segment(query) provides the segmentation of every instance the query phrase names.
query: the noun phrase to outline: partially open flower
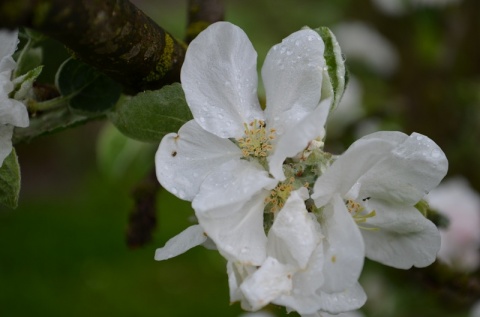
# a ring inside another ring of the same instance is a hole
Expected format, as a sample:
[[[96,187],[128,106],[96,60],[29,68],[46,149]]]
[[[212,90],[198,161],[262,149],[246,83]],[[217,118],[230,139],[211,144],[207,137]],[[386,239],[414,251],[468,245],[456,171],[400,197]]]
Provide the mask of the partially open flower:
[[[0,30],[0,166],[2,165],[5,158],[9,155],[12,150],[12,143],[11,139],[13,134],[14,127],[27,127],[29,124],[29,119],[26,107],[23,103],[10,97],[10,93],[14,90],[14,85],[12,81],[12,73],[16,66],[12,56],[16,49],[18,41],[18,31],[12,31]]]

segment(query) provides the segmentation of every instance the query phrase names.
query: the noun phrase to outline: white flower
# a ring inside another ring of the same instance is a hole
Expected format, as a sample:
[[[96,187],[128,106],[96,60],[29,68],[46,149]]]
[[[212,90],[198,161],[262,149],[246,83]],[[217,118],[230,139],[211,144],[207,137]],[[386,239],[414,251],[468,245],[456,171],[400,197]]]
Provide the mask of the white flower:
[[[263,225],[263,216],[266,200],[278,183],[286,179],[282,167],[285,159],[296,155],[305,148],[312,139],[324,137],[324,125],[331,103],[330,99],[321,101],[322,73],[325,64],[323,41],[315,31],[305,29],[294,33],[272,48],[266,58],[262,71],[267,103],[266,110],[262,111],[257,96],[256,53],[246,35],[240,28],[225,22],[218,22],[208,27],[189,45],[181,73],[181,79],[186,98],[194,117],[179,130],[178,134],[172,133],[163,138],[156,155],[157,176],[162,186],[180,198],[191,201],[200,225],[208,237],[214,241],[221,254],[229,260],[259,266],[266,260],[267,239]],[[160,249],[156,256],[157,260],[184,252],[184,248],[176,249],[173,241],[168,248]],[[192,230],[187,236],[193,238],[190,247],[203,243],[202,230]]]
[[[333,313],[338,313],[359,308],[365,303],[366,295],[357,281],[363,266],[364,254],[363,241],[358,231],[348,231],[341,225],[353,221],[350,216],[331,210],[324,211],[330,215],[325,222],[319,224],[315,214],[307,211],[304,201],[308,198],[308,192],[305,187],[291,193],[285,205],[275,216],[274,222],[268,233],[267,258],[259,268],[241,263],[229,261],[228,266],[230,296],[232,301],[241,301],[243,308],[247,310],[257,310],[270,303],[282,305],[305,316],[326,311]]]
[[[12,144],[11,140],[14,127],[27,127],[29,123],[29,119],[27,110],[24,104],[17,100],[10,98],[9,95],[14,89],[14,85],[12,82],[12,72],[15,68],[16,64],[12,57],[12,56],[16,49],[18,41],[18,31],[12,31],[0,30],[0,166],[2,165],[5,158],[9,155],[12,150]]]
[[[312,196],[318,208],[334,208],[335,212],[352,216],[343,218],[354,219],[358,226],[351,221],[340,224],[346,231],[361,232],[365,245],[366,256],[371,259],[390,266],[406,269],[412,266],[423,267],[433,263],[440,246],[440,238],[436,226],[422,215],[414,206],[433,188],[438,185],[447,172],[448,162],[442,150],[430,139],[417,133],[408,136],[399,132],[377,132],[359,139],[342,155],[317,179]]]
[[[430,206],[449,219],[449,226],[445,229],[440,229],[441,241],[441,246],[438,256],[439,259],[456,269],[467,272],[475,271],[479,266],[480,262],[480,195],[472,189],[464,178],[457,177],[449,180],[441,184],[429,194],[427,198]]]

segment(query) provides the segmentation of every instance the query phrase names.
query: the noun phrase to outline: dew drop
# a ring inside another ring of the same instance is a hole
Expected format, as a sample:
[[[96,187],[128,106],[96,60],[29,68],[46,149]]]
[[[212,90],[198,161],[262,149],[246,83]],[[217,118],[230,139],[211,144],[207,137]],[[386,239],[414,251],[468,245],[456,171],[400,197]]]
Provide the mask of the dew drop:
[[[432,157],[435,158],[439,158],[441,155],[440,151],[436,149],[434,149],[431,153]]]

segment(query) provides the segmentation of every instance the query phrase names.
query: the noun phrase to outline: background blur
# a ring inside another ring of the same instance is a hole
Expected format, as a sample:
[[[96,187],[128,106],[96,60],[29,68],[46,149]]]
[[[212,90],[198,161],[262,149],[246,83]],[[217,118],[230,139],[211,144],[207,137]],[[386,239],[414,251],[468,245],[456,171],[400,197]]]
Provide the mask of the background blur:
[[[239,303],[229,304],[225,261],[215,252],[198,247],[179,257],[163,262],[153,261],[154,250],[189,225],[192,212],[189,203],[178,200],[163,190],[159,192],[156,211],[157,223],[152,243],[131,250],[125,242],[130,213],[133,208],[132,189],[153,169],[153,157],[156,147],[124,139],[108,124],[98,121],[54,135],[45,136],[17,147],[22,170],[22,191],[18,210],[0,211],[0,316],[10,317],[35,316],[240,316]],[[343,49],[352,80],[338,113],[328,122],[327,148],[339,153],[360,136],[378,130],[399,130],[409,134],[415,131],[427,135],[442,147],[450,161],[449,176],[463,175],[477,192],[480,188],[480,0],[373,0],[303,1],[226,0],[226,19],[244,29],[258,51],[260,68],[269,48],[303,26],[328,26],[335,32]],[[368,317],[468,316],[480,293],[480,271],[470,273],[458,272],[438,263],[426,269],[402,271],[367,262],[361,281],[370,299],[361,312]],[[184,37],[186,22],[186,1],[137,1],[136,4],[164,28],[180,39]],[[50,81],[57,66],[67,55],[59,43],[49,42],[44,45],[47,69],[41,80]],[[286,315],[283,308],[270,306],[266,308],[278,317]]]

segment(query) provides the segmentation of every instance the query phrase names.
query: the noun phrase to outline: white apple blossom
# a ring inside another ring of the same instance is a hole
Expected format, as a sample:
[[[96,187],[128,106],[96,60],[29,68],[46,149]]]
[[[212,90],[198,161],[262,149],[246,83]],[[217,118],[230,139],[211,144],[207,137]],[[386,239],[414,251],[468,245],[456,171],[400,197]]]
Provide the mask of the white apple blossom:
[[[435,226],[414,207],[430,189],[437,185],[446,173],[447,162],[443,153],[433,141],[419,134],[408,136],[398,132],[380,132],[365,137],[356,142],[339,158],[323,151],[324,125],[333,99],[321,95],[323,75],[325,70],[324,43],[316,32],[306,29],[293,33],[269,51],[261,72],[266,92],[266,110],[262,111],[257,98],[256,53],[244,32],[230,23],[220,22],[212,25],[199,35],[189,46],[181,74],[186,99],[194,117],[177,132],[164,136],[156,155],[157,176],[162,186],[180,198],[191,201],[199,224],[191,226],[156,251],[155,259],[164,260],[180,254],[197,245],[214,244],[226,259],[231,301],[240,301],[244,309],[255,311],[272,302],[298,312],[304,317],[317,316],[324,312],[335,314],[355,310],[364,304],[366,296],[358,281],[365,255],[380,262],[397,267],[424,266],[432,263],[439,246],[439,236]]]
[[[340,313],[361,307],[366,302],[366,295],[357,281],[363,266],[364,254],[363,242],[358,231],[346,231],[340,224],[354,222],[350,217],[330,209],[325,211],[329,216],[325,222],[319,222],[315,213],[308,212],[304,202],[308,197],[308,189],[302,188],[292,192],[284,206],[275,216],[275,220],[268,234],[267,251],[267,260],[259,267],[229,261],[228,266],[230,296],[232,301],[241,301],[242,307],[247,310],[257,310],[269,303],[273,303],[284,306],[299,313],[303,316],[314,316],[322,312]],[[332,251],[338,259],[332,259]]]
[[[181,79],[187,102],[195,119],[188,122],[176,133],[169,134],[163,138],[156,155],[156,166],[157,176],[162,186],[180,198],[191,201],[201,228],[228,260],[254,265],[261,265],[267,257],[267,239],[264,228],[263,213],[271,190],[278,186],[287,186],[290,193],[292,185],[282,184],[288,181],[281,166],[287,157],[293,157],[306,148],[310,141],[324,136],[324,125],[331,103],[331,99],[321,100],[322,74],[325,65],[323,40],[314,30],[306,29],[293,33],[269,51],[262,69],[267,102],[266,110],[262,112],[257,95],[256,53],[246,35],[241,29],[227,22],[219,22],[210,26],[189,45],[181,73]],[[182,253],[173,247],[157,250],[156,259],[163,259],[167,256]],[[202,243],[202,232],[193,230],[188,234],[197,234],[190,247]],[[276,197],[275,204],[282,204],[287,197]]]
[[[312,197],[317,207],[321,209],[334,208],[336,212],[351,216],[358,225],[351,221],[341,224],[344,230],[361,232],[365,245],[366,257],[392,267],[407,269],[412,266],[423,267],[433,262],[440,247],[440,237],[436,226],[422,215],[414,206],[432,189],[437,186],[447,172],[448,162],[442,150],[431,140],[425,136],[415,133],[409,136],[399,132],[376,132],[358,140],[325,171],[317,180],[314,186]]]
[[[14,31],[0,30],[0,167],[4,160],[12,151],[12,143],[11,139],[13,134],[14,127],[27,127],[29,123],[29,119],[27,110],[24,104],[19,101],[9,97],[14,89],[14,84],[12,81],[12,73],[16,66],[16,64],[12,56],[16,49],[18,42],[18,31]]]
[[[480,195],[470,187],[467,180],[460,177],[456,177],[441,184],[429,194],[427,198],[430,206],[449,219],[449,223],[448,227],[444,229],[440,228],[441,242],[441,246],[438,257],[441,261],[460,271],[471,272],[479,268],[480,262]]]

